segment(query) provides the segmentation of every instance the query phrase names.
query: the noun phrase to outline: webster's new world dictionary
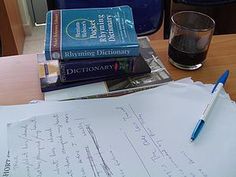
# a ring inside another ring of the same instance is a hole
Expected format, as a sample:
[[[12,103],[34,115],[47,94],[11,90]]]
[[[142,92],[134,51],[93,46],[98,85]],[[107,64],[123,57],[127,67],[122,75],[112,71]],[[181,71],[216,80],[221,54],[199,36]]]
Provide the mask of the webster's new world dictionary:
[[[98,8],[68,9],[56,10],[49,11],[47,14],[46,27],[45,56],[47,60],[56,60],[60,59],[64,60],[69,59],[92,58],[117,57],[139,56],[139,46],[133,20],[132,9],[128,6],[118,6],[120,7]]]

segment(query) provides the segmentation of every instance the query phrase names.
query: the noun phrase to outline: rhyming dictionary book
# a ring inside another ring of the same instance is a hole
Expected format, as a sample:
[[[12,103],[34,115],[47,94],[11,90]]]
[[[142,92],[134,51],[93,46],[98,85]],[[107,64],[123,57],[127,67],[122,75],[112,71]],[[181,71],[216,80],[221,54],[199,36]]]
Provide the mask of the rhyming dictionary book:
[[[64,60],[69,59],[92,58],[117,57],[139,56],[139,47],[132,14],[132,9],[128,6],[118,6],[120,7],[98,8],[70,9],[54,10],[47,12],[46,28],[45,55],[47,60],[54,60],[60,59]]]

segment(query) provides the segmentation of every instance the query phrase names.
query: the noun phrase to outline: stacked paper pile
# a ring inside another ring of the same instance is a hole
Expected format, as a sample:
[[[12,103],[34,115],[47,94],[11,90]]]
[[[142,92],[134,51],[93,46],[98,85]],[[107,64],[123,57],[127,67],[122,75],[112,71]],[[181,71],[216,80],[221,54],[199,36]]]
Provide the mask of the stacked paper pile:
[[[234,177],[236,173],[236,140],[234,136],[236,132],[236,105],[224,91],[220,94],[200,135],[194,142],[190,142],[190,137],[194,127],[210,98],[210,92],[213,86],[191,81],[190,77],[180,81],[174,82],[155,88],[123,96],[103,99],[82,100],[62,102],[45,102],[27,105],[4,107],[0,107],[1,121],[1,130],[0,169],[4,169],[6,156],[9,149],[11,164],[10,172],[12,177],[31,176],[51,177],[68,176],[98,176],[103,177],[112,176],[116,177],[127,176],[140,176],[144,177],[157,176],[167,176],[182,177],[186,176],[209,177]],[[7,173],[6,168],[3,173]]]

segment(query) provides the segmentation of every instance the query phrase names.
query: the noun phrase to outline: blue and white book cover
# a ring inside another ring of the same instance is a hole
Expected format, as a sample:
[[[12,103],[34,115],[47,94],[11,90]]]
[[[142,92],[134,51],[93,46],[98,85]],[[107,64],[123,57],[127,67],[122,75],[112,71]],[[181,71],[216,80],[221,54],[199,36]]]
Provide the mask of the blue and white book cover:
[[[118,6],[120,7],[98,8],[70,9],[55,10],[49,11],[47,15],[46,27],[45,55],[47,60],[56,59],[68,59],[91,58],[117,57],[138,56],[139,54],[139,46],[133,20],[132,9],[128,6]]]

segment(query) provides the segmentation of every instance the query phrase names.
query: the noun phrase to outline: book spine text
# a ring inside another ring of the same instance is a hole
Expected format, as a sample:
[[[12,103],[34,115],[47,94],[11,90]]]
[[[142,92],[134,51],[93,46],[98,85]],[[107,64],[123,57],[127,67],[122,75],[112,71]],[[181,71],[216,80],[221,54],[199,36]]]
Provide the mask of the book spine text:
[[[73,59],[80,59],[89,58],[87,59],[94,58],[108,58],[120,56],[118,57],[124,57],[137,56],[137,53],[139,53],[139,49],[135,47],[123,47],[125,48],[113,49],[97,49],[79,50],[63,50],[62,53],[62,58],[60,58],[64,60]]]
[[[73,61],[74,60],[66,61],[60,61],[59,63],[60,75],[61,82],[69,82],[86,80],[98,78],[105,78],[107,77],[123,75],[131,73],[133,68],[134,59],[120,58],[118,59],[103,59],[99,60]]]

